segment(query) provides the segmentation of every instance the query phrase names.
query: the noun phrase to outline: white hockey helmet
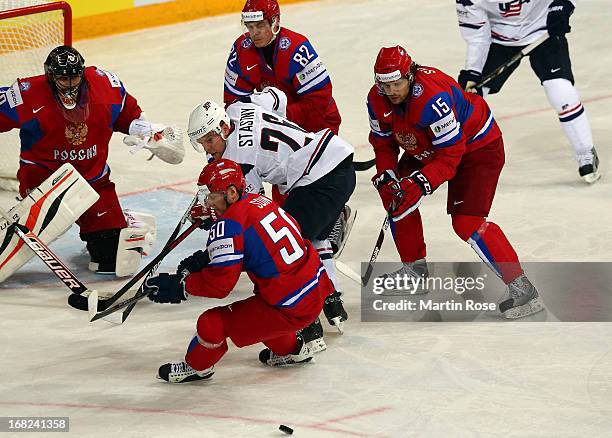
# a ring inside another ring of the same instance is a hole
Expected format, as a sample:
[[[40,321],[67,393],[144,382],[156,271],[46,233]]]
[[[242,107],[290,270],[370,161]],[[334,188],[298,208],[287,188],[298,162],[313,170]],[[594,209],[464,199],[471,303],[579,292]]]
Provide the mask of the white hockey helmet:
[[[189,118],[188,127],[188,134],[191,144],[197,152],[205,153],[203,146],[196,141],[212,131],[220,135],[225,139],[221,126],[221,121],[230,126],[230,120],[225,110],[216,103],[210,100],[208,100],[198,105],[192,110]]]

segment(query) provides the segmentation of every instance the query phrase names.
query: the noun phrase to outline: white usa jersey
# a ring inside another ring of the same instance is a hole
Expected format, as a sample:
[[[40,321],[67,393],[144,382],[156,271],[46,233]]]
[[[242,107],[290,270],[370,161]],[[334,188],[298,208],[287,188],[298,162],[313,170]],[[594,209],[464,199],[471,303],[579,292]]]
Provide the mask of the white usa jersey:
[[[543,35],[546,30],[546,18],[551,0],[455,0],[461,35],[468,44],[465,69],[482,72],[487,56],[490,44],[495,43],[507,46],[527,46]],[[575,7],[576,0],[571,0]]]
[[[235,127],[228,137],[223,157],[241,164],[247,183],[247,190],[252,193],[262,193],[264,182],[277,185],[281,194],[285,194],[293,188],[308,185],[329,173],[345,159],[354,152],[353,146],[334,134],[328,129],[315,133],[308,132],[277,114],[265,110],[261,107],[251,103],[237,102],[228,107],[226,111]]]

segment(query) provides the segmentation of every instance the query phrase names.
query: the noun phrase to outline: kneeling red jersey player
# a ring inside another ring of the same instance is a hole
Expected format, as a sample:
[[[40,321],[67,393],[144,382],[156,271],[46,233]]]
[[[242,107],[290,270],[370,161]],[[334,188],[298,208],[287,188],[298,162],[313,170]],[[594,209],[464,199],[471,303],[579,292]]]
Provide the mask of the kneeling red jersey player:
[[[426,249],[419,207],[425,196],[429,195],[444,183],[448,181],[447,213],[451,215],[453,229],[461,239],[468,242],[479,256],[508,285],[507,294],[500,304],[500,311],[508,318],[518,318],[543,310],[537,291],[524,274],[516,253],[499,226],[487,219],[494,197],[499,176],[504,164],[504,150],[502,134],[487,104],[481,96],[463,91],[453,79],[436,68],[415,64],[404,48],[397,46],[381,48],[374,66],[375,82],[368,94],[367,105],[371,129],[369,140],[375,151],[377,173],[372,180],[392,220],[391,227],[395,243],[403,265],[400,270],[384,276],[403,275],[425,277],[428,273],[425,261]]]
[[[176,275],[163,274],[148,281],[146,286],[155,290],[150,296],[152,301],[178,303],[191,295],[213,298],[226,298],[234,288],[243,270],[254,284],[254,295],[249,298],[207,310],[198,319],[197,332],[190,343],[184,361],[162,365],[159,370],[159,377],[172,383],[177,383],[208,378],[212,375],[213,365],[218,362],[228,349],[227,337],[237,346],[242,347],[262,342],[268,347],[260,353],[260,360],[270,366],[287,365],[309,361],[313,356],[297,332],[312,323],[321,312],[324,300],[333,291],[333,287],[311,242],[302,238],[299,226],[296,221],[267,197],[245,193],[246,183],[239,165],[231,160],[223,159],[207,164],[198,181],[200,203],[207,209],[212,220],[206,251],[198,251],[180,263]]]

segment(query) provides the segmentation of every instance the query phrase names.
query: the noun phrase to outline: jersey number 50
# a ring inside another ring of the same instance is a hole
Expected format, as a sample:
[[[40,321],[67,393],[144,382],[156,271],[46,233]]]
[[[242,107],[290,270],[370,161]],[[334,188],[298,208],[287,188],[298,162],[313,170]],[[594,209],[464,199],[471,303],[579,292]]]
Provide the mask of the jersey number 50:
[[[299,235],[298,229],[283,210],[278,210],[284,221],[275,225],[277,226],[281,225],[279,229],[275,229],[273,222],[279,219],[275,212],[271,212],[260,221],[261,224],[266,232],[274,243],[277,243],[284,238],[286,238],[292,252],[285,246],[282,247],[279,252],[284,262],[288,265],[292,264],[304,255],[304,251],[300,246],[296,238],[288,226],[282,226],[282,222],[286,223]]]

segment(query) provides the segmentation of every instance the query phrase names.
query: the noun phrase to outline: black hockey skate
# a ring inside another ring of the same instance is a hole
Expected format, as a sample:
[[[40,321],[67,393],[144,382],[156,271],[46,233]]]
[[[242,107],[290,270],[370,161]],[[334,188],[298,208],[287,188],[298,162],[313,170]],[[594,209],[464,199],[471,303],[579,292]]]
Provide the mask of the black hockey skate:
[[[308,326],[298,331],[298,335],[307,345],[309,349],[312,353],[316,353],[327,350],[326,344],[323,338],[323,328],[320,322],[319,317],[315,321]]]
[[[214,373],[214,366],[204,370],[200,371],[195,370],[184,361],[172,362],[163,365],[159,368],[157,378],[164,380],[170,383],[184,383],[207,379],[211,377]]]
[[[333,258],[338,258],[341,254],[344,248],[356,217],[356,210],[354,213],[348,205],[345,205],[332,230],[328,238],[332,248]]]
[[[588,154],[580,155],[578,156],[579,166],[579,174],[588,184],[592,184],[598,180],[602,176],[598,169],[599,165],[599,160],[594,147]]]
[[[335,291],[328,296],[325,300],[323,308],[324,313],[330,325],[335,326],[342,335],[343,331],[343,326],[345,321],[348,320],[348,315],[346,311],[343,306],[343,302],[341,298],[341,292]]]
[[[275,367],[288,366],[310,362],[313,358],[314,353],[309,348],[300,335],[298,335],[298,346],[295,352],[287,355],[278,355],[269,349],[267,348],[261,351],[259,355],[259,360],[264,364]]]

